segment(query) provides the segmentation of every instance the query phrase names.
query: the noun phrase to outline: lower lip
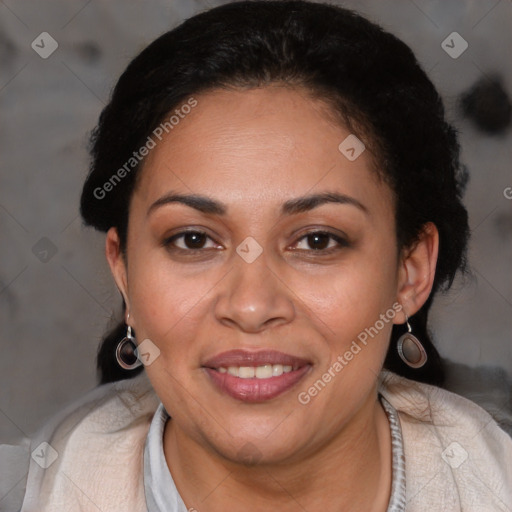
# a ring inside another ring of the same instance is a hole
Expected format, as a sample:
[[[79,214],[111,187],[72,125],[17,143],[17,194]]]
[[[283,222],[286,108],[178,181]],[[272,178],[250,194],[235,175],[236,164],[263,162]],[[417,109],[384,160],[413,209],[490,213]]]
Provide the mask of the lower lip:
[[[236,377],[226,373],[222,373],[210,368],[205,369],[215,385],[223,392],[236,399],[247,402],[263,402],[274,398],[289,390],[299,382],[310,369],[310,365],[307,365],[297,370],[282,374],[281,376],[273,377],[266,379],[249,378],[245,379]]]

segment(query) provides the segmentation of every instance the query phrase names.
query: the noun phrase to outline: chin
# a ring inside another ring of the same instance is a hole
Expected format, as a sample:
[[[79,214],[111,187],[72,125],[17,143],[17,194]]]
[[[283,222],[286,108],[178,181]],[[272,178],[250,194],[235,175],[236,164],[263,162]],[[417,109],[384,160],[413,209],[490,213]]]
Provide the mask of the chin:
[[[268,439],[250,439],[246,438],[237,440],[233,442],[228,441],[229,445],[223,446],[215,446],[213,447],[220,455],[231,463],[243,465],[249,467],[277,464],[282,463],[293,457],[296,453],[298,446],[294,443],[290,443],[290,438],[285,445],[282,439],[277,439],[276,442],[270,443]]]
[[[309,432],[308,426],[312,427],[305,417],[301,422],[293,413],[270,417],[266,416],[257,418],[254,414],[250,419],[245,415],[240,417],[225,415],[225,424],[231,426],[225,430],[218,425],[214,425],[216,432],[212,436],[213,430],[203,428],[202,436],[214,451],[230,462],[249,466],[284,463],[293,458],[308,444],[308,435],[314,436],[314,432]],[[293,418],[293,425],[286,424]]]

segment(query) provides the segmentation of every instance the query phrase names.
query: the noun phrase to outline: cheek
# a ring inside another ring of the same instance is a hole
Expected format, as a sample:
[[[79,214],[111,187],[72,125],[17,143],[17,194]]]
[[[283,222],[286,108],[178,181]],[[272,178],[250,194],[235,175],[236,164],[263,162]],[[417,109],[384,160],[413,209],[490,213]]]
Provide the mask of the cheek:
[[[373,243],[364,249],[355,251],[341,264],[322,273],[307,277],[298,273],[292,286],[296,294],[311,311],[311,316],[317,322],[321,321],[325,326],[324,331],[328,338],[337,340],[341,343],[349,342],[362,331],[376,322],[382,313],[386,312],[396,300],[397,282],[397,265],[394,251],[387,248],[380,250],[381,244]]]
[[[187,331],[193,330],[197,316],[204,315],[207,302],[215,283],[219,280],[217,271],[207,271],[197,272],[193,275],[184,271],[182,266],[175,265],[165,257],[165,252],[160,250],[149,251],[144,254],[133,256],[128,275],[132,313],[137,329],[137,334],[152,339],[162,351],[191,345],[187,343],[176,343],[176,339],[186,341],[193,337],[193,332],[187,337]]]

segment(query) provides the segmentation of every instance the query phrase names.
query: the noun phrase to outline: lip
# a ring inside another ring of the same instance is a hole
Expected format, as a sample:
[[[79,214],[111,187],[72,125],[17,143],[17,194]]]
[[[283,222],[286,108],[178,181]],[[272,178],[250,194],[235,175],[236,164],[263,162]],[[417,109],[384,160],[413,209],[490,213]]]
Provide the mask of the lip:
[[[210,368],[215,368],[233,366],[260,366],[266,364],[279,364],[292,366],[294,370],[304,366],[310,364],[309,360],[272,350],[261,350],[256,352],[252,352],[240,349],[236,349],[221,353],[203,363],[203,367]]]
[[[217,389],[231,397],[244,402],[259,403],[270,400],[286,392],[296,385],[309,371],[312,365],[305,359],[271,350],[252,352],[241,350],[231,350],[217,355],[205,362],[203,367]],[[265,379],[251,378],[244,379],[233,376],[227,373],[219,373],[215,368],[234,366],[261,366],[265,364],[279,364],[292,366],[292,371],[278,376]]]

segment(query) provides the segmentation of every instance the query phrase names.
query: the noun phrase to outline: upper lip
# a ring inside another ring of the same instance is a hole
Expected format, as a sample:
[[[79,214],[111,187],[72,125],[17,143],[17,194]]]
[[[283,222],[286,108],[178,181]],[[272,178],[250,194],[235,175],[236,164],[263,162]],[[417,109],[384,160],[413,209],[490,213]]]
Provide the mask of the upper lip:
[[[224,352],[216,355],[203,363],[203,367],[216,368],[234,366],[251,366],[256,367],[271,364],[291,365],[295,370],[311,363],[305,359],[273,350],[248,351],[239,349]]]

